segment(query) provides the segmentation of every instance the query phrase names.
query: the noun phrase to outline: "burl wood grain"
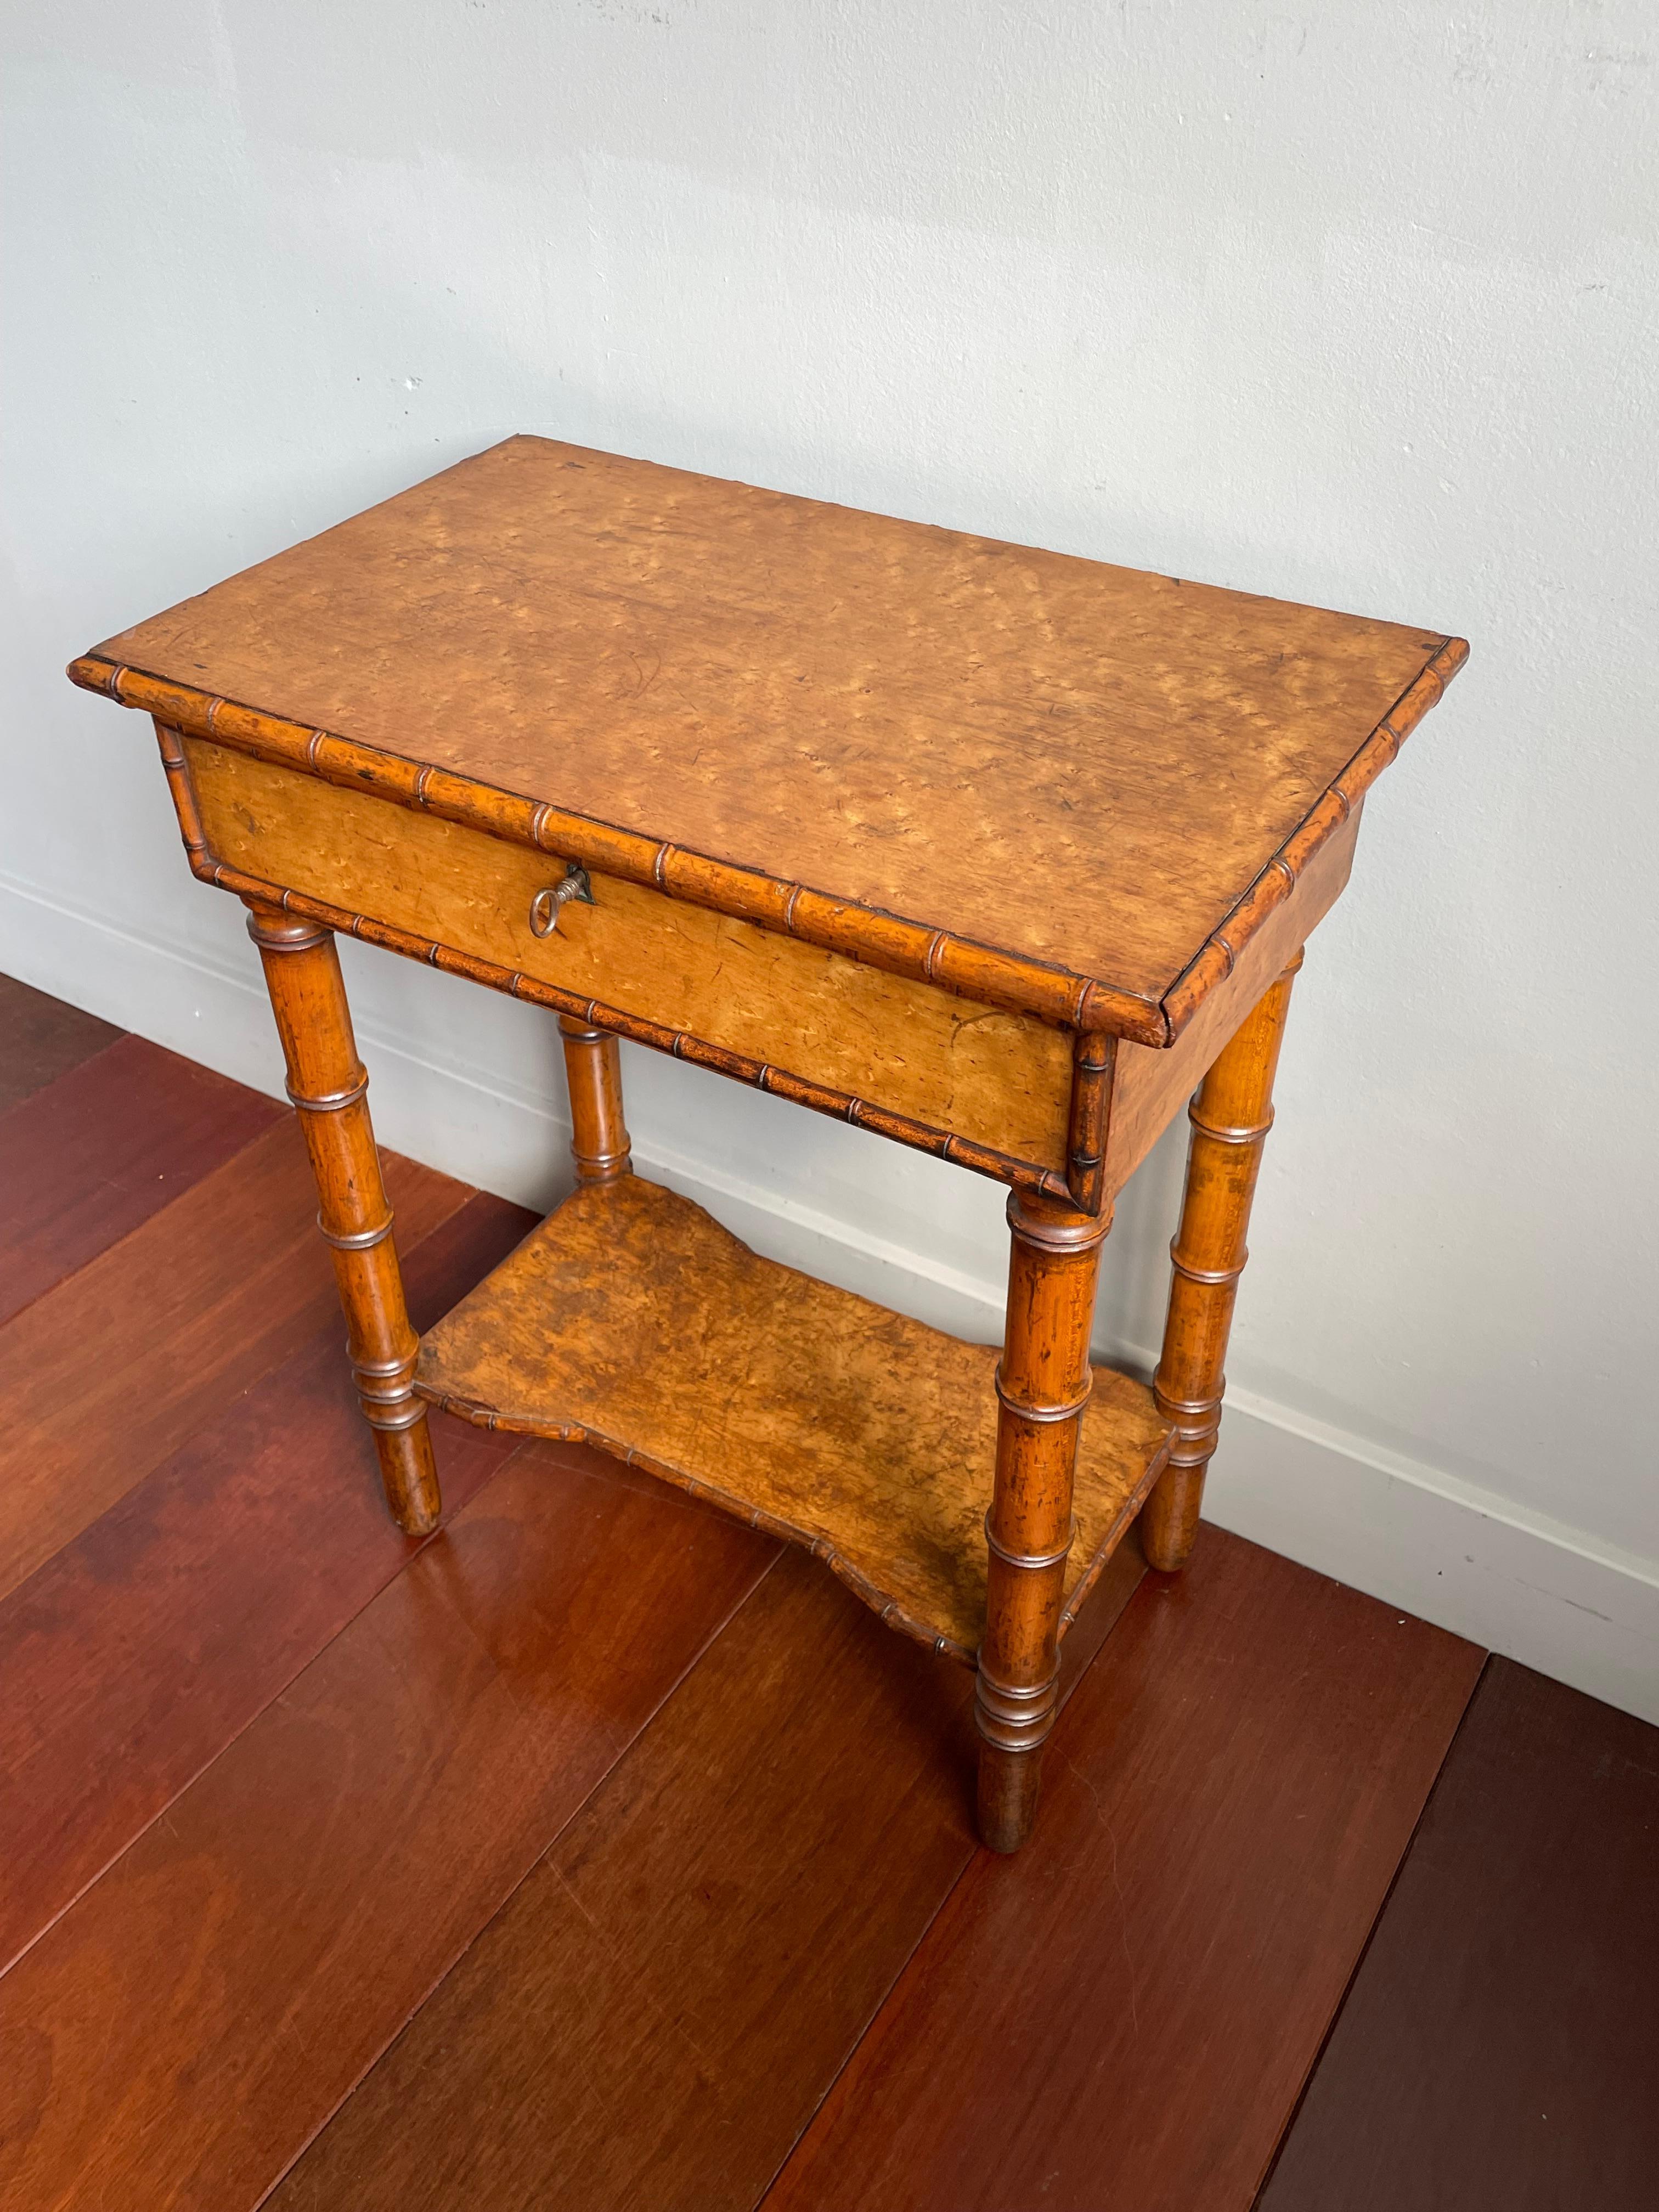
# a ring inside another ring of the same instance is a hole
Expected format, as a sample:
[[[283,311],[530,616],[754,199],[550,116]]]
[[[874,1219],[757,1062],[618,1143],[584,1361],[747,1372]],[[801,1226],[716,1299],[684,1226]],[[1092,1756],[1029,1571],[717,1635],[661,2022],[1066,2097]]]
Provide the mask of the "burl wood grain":
[[[894,1625],[966,1660],[978,1646],[986,1606],[985,1512],[991,1500],[996,1445],[995,1351],[944,1334],[756,1255],[692,1203],[633,1176],[580,1188],[482,1286],[423,1340],[416,1388],[455,1412],[531,1433],[584,1438],[811,1548]],[[1162,1462],[1169,1432],[1143,1385],[1100,1368],[1081,1427],[1075,1502],[1079,1532],[1066,1569],[1068,1609],[1127,1527]]]
[[[563,904],[555,932],[538,937],[530,925],[531,902],[564,874],[561,860],[196,740],[185,741],[204,830],[214,856],[241,871],[652,1021],[801,1075],[1044,1167],[1063,1168],[1073,1066],[1069,1037],[1032,1018],[996,1010],[611,876],[592,875],[593,902]]]
[[[1326,612],[840,508],[533,438],[514,438],[104,644],[100,659],[619,829],[1085,977],[1150,1006],[1164,997],[1448,641],[1442,634]],[[1462,654],[1442,660],[1434,696]]]

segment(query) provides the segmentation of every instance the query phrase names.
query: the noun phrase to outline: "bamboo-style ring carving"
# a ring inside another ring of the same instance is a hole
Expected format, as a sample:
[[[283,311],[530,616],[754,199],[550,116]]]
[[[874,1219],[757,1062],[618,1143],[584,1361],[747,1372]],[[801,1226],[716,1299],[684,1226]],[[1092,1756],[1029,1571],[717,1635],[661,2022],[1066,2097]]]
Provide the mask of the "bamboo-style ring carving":
[[[531,903],[529,919],[532,932],[540,939],[556,932],[560,908],[573,898],[592,905],[595,903],[589,875],[579,862],[568,861],[566,873],[561,883],[537,892]]]
[[[993,1532],[991,1509],[987,1510],[983,1523],[985,1537],[989,1551],[1006,1565],[1016,1569],[1034,1572],[1049,1570],[1065,1562],[1074,1545],[1078,1532],[1078,1525],[1074,1515],[1071,1520],[1064,1544],[1056,1549],[1043,1554],[1022,1553],[1008,1550]]]
[[[1017,1188],[1011,1191],[1005,1214],[1012,1235],[1024,1243],[1061,1255],[1086,1255],[1103,1242],[1110,1228],[1110,1217],[1091,1217],[1078,1212],[1066,1218],[1053,1219],[1029,1212],[1022,1201],[1022,1193]]]
[[[1093,1370],[1090,1370],[1080,1395],[1066,1402],[1051,1405],[1038,1405],[1016,1397],[1008,1391],[1003,1382],[1001,1366],[1000,1362],[994,1376],[994,1386],[1000,1403],[1017,1418],[1036,1425],[1057,1423],[1079,1416],[1087,1407],[1092,1390]]]
[[[1172,1243],[1170,1253],[1171,1264],[1176,1273],[1190,1281],[1201,1285],[1220,1287],[1237,1283],[1242,1277],[1249,1255],[1236,1267],[1221,1269],[1203,1269],[1194,1265],[1186,1259],[1176,1243]]]
[[[320,1211],[317,1218],[318,1230],[325,1241],[335,1249],[360,1251],[372,1249],[392,1233],[393,1221],[389,1209],[386,1218],[375,1226],[358,1232],[336,1233],[328,1229]]]
[[[331,1092],[311,1096],[297,1092],[290,1081],[284,1085],[288,1095],[295,1108],[306,1112],[320,1113],[342,1111],[356,1103],[365,1096],[368,1085],[368,1073],[359,1066],[355,1081],[349,1085]]]
[[[418,1398],[411,1398],[394,1407],[366,1396],[359,1390],[359,1401],[363,1419],[374,1431],[393,1433],[416,1428],[426,1415],[425,1403]]]
[[[250,937],[261,949],[283,953],[293,953],[309,950],[325,943],[331,933],[327,927],[292,915],[285,906],[276,907],[275,898],[286,898],[286,892],[277,892],[256,902],[252,896],[243,895],[249,909],[246,928]]]
[[[1270,1108],[1261,1122],[1242,1126],[1223,1126],[1212,1123],[1200,1116],[1195,1099],[1188,1109],[1188,1120],[1194,1128],[1213,1141],[1226,1145],[1243,1146],[1266,1139],[1273,1124],[1273,1113]]]
[[[1058,1705],[1059,1662],[1043,1680],[1026,1686],[1001,1682],[988,1673],[981,1657],[978,1660],[974,1719],[980,1736],[994,1747],[1014,1754],[1039,1749],[1052,1729]]]

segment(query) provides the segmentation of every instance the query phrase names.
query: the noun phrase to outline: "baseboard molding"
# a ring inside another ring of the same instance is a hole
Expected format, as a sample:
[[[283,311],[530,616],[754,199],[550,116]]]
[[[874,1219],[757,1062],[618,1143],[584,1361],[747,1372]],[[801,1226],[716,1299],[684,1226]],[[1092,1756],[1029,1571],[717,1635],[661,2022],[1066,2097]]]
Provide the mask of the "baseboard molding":
[[[1231,1389],[1220,1444],[1206,1491],[1206,1519],[1649,1721],[1659,1724],[1659,1562],[1613,1550],[1587,1534],[1466,1484],[1443,1471],[1400,1459],[1366,1440],[1307,1419],[1294,1410]]]
[[[1206,1517],[1238,1534],[1650,1721],[1659,1723],[1659,1562],[1620,1553],[1586,1534],[1284,1406],[1233,1389],[1207,1492]],[[0,875],[0,969],[274,1096],[281,1092],[268,1012],[251,950],[245,968],[125,929]],[[369,1017],[360,1020],[361,1042],[374,1069],[376,1127],[384,1143],[480,1187],[537,1207],[549,1205],[562,1188],[568,1126],[544,1097],[475,1069],[412,1052]],[[1001,1330],[1001,1285],[951,1270],[791,1199],[648,1140],[637,1146],[642,1164],[671,1186],[701,1201],[756,1249],[965,1337],[994,1342]],[[1145,1346],[1103,1346],[1104,1355],[1145,1367]]]

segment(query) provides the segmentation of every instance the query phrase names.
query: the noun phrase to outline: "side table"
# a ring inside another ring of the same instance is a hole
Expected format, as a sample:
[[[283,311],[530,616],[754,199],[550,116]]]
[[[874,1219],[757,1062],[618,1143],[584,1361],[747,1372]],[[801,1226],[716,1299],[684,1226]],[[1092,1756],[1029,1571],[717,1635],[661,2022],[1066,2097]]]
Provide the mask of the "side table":
[[[1030,1833],[1066,1627],[1132,1522],[1154,1569],[1176,1572],[1188,1556],[1222,1407],[1223,1364],[1291,986],[1307,937],[1346,884],[1365,792],[1467,657],[1462,641],[878,517],[541,440],[517,437],[97,647],[69,670],[75,682],[152,715],[191,870],[248,905],[333,1254],[357,1389],[398,1524],[430,1530],[441,1508],[426,1407],[525,1434],[583,1439],[811,1551],[896,1629],[975,1669],[981,1834],[1006,1852]],[[1001,1358],[754,1255],[701,1209],[632,1172],[616,1039],[623,1036],[1006,1184],[1012,1259]],[[574,1194],[422,1340],[411,1328],[332,933],[340,931],[557,1012],[564,1041],[577,1177]],[[1115,1195],[1189,1097],[1192,1139],[1163,1352],[1152,1388],[1089,1360],[1097,1270]]]

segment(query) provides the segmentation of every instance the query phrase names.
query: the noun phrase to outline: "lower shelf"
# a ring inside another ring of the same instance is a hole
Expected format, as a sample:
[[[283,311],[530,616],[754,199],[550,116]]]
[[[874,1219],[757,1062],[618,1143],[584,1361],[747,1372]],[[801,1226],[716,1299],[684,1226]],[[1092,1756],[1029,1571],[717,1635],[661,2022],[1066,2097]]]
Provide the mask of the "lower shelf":
[[[893,1626],[971,1664],[982,1630],[986,1584],[985,1512],[991,1498],[996,1439],[995,1350],[966,1343],[755,1255],[695,1204],[635,1176],[579,1189],[423,1340],[415,1386],[424,1397],[473,1422],[536,1436],[584,1440],[713,1502],[754,1525],[808,1547]],[[1171,1433],[1144,1385],[1100,1367],[1082,1425],[1075,1492],[1077,1524],[1061,1632],[1131,1522],[1163,1464]]]

